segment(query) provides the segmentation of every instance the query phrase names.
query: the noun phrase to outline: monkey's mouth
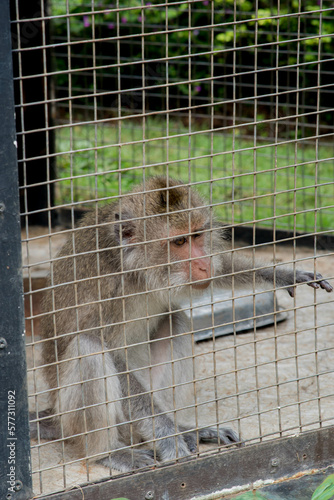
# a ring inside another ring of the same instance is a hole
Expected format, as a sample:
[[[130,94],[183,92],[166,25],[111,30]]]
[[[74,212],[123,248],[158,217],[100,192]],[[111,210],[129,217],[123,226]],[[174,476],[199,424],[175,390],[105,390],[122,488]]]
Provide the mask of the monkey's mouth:
[[[208,288],[211,282],[211,281],[210,277],[209,279],[193,283],[190,283],[193,288],[197,290],[202,290]]]

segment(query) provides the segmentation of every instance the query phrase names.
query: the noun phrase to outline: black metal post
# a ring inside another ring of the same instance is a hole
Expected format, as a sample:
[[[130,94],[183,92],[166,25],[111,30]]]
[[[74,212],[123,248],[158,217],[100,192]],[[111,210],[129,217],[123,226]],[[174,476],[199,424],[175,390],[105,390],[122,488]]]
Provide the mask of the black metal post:
[[[26,368],[24,330],[23,284],[22,279],[18,182],[17,149],[14,115],[14,99],[9,6],[9,0],[0,0],[0,107],[1,111],[0,130],[0,375],[1,379],[0,392],[0,498],[8,500],[32,499],[32,492],[28,416]]]
[[[51,63],[49,27],[50,23],[46,20],[43,25],[40,18],[48,13],[47,0],[10,0],[12,21],[20,19],[19,25],[13,24],[11,34],[13,49],[18,49],[13,54],[13,71],[16,78],[14,88],[15,102],[18,106],[16,110],[16,124],[18,147],[19,169],[19,185],[25,189],[20,189],[20,212],[25,215],[22,224],[49,225],[48,209],[54,205],[54,184],[47,182],[55,178],[55,158],[47,155],[54,153],[55,145],[55,133],[52,127],[52,115],[51,104],[46,102],[51,96],[51,78],[44,73],[49,72]],[[50,219],[54,222],[55,214],[52,210]],[[22,130],[26,136],[23,140]]]

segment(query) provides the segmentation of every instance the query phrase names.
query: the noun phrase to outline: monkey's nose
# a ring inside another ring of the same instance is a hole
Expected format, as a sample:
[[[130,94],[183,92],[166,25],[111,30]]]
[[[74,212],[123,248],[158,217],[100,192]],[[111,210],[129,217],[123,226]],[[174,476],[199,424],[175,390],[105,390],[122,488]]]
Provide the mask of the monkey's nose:
[[[207,274],[207,276],[210,276],[211,274],[211,262],[209,258],[207,257],[206,257],[202,259],[197,259],[199,260],[195,261],[197,263],[198,267],[199,270]]]

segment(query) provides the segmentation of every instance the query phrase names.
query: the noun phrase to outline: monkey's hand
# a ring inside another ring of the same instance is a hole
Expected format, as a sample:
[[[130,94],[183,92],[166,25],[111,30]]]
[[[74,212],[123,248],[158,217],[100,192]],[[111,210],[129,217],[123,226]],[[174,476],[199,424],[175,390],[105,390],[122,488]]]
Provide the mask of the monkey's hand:
[[[305,283],[310,286],[316,289],[322,288],[328,292],[332,292],[333,288],[328,281],[324,280],[320,273],[316,273],[316,276],[314,276],[314,273],[305,271],[297,270],[296,273],[296,283]],[[295,292],[295,287],[288,287],[287,290],[290,296],[294,298]]]

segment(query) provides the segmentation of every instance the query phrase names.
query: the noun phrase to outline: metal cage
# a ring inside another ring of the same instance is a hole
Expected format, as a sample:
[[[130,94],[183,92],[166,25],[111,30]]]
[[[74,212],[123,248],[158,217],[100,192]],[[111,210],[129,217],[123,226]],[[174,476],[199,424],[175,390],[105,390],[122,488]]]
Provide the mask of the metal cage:
[[[232,0],[126,1],[2,0],[1,108],[0,223],[0,252],[3,269],[0,290],[2,316],[0,342],[3,432],[1,497],[9,499],[44,498],[94,498],[158,499],[223,498],[318,470],[323,471],[333,463],[334,381],[332,357],[334,320],[333,295],[298,283],[292,291],[278,279],[285,264],[297,276],[299,267],[321,275],[333,284],[334,198],[333,97],[333,2],[323,0],[269,2]],[[210,282],[203,296],[196,293],[195,254],[197,231],[206,239]],[[232,271],[225,273],[226,291],[220,291],[221,276],[214,275],[213,266],[230,258]],[[237,258],[245,254],[248,287],[238,286]],[[274,276],[264,289],[255,280],[260,268]],[[186,242],[190,251],[183,261],[173,246]],[[168,438],[175,453],[168,460],[160,447]],[[164,204],[163,212],[149,212],[157,199]],[[132,456],[125,467],[112,456]],[[136,461],[138,451],[146,450],[147,462]],[[181,282],[179,268],[189,270],[187,282]],[[174,231],[175,220],[186,220],[182,230]],[[185,193],[182,203],[174,200],[178,189]],[[228,445],[222,429],[233,428]],[[164,235],[154,223],[163,218]],[[188,322],[182,330],[177,324],[181,316]],[[207,221],[196,229],[194,218]],[[191,400],[185,399],[185,386],[191,391]],[[234,446],[237,434],[245,446]],[[179,300],[178,287],[188,290]],[[28,402],[30,415],[31,443],[28,430]],[[218,437],[210,443],[209,429]],[[135,214],[126,207],[139,206]]]

